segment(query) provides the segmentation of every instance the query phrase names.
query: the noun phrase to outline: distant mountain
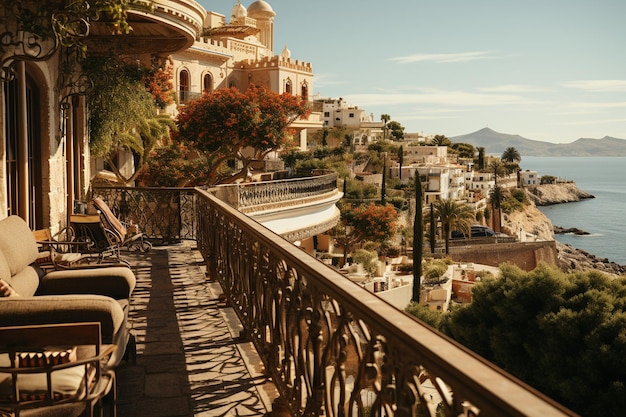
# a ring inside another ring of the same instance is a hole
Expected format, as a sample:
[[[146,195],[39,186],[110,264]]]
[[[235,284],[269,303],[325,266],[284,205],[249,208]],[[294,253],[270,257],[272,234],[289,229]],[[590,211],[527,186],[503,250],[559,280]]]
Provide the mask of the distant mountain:
[[[513,147],[517,149],[521,156],[626,156],[626,140],[606,136],[601,139],[581,138],[571,143],[559,144],[529,139],[516,135],[499,133],[487,127],[472,133],[449,138],[454,144],[459,142],[471,144],[476,147],[484,147],[487,154],[493,154],[500,155],[507,147]]]

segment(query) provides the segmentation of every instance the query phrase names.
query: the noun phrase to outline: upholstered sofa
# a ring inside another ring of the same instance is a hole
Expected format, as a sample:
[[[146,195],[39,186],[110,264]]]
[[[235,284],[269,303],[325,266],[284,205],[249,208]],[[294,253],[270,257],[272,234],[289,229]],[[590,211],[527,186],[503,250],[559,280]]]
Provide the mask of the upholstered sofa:
[[[115,345],[115,350],[108,362],[109,367],[115,367],[120,363],[132,338],[127,320],[131,294],[135,286],[135,276],[130,268],[123,266],[77,269],[58,270],[46,273],[39,267],[36,261],[40,256],[37,243],[27,224],[19,216],[11,216],[0,221],[0,278],[10,285],[19,296],[0,297],[0,326],[32,325],[80,322],[99,322],[101,326],[103,343]]]

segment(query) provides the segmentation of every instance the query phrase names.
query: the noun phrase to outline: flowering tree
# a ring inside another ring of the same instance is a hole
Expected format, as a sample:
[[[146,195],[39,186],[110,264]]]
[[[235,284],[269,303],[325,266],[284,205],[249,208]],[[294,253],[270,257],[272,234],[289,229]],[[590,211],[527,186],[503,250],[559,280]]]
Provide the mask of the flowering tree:
[[[338,246],[342,247],[344,252],[344,264],[351,247],[356,243],[359,242],[371,241],[380,244],[390,239],[395,235],[398,216],[396,209],[391,204],[381,205],[371,203],[365,207],[365,205],[354,207],[349,204],[342,207],[341,222],[333,229],[332,234]]]
[[[160,108],[164,108],[168,105],[174,103],[174,86],[172,81],[174,72],[173,69],[173,61],[171,57],[168,57],[164,63],[159,64],[143,69],[142,79],[147,89],[152,95],[156,105]]]
[[[182,143],[187,143],[205,155],[209,163],[208,181],[213,184],[232,182],[247,175],[252,161],[263,159],[267,154],[288,144],[292,137],[289,127],[293,121],[300,117],[308,117],[309,110],[305,101],[290,94],[278,94],[261,87],[251,86],[245,93],[233,88],[223,89],[210,93],[206,93],[199,99],[188,103],[179,114],[177,121],[179,129],[177,137]],[[224,167],[226,161],[235,159],[241,163],[242,169],[233,175],[225,174]]]

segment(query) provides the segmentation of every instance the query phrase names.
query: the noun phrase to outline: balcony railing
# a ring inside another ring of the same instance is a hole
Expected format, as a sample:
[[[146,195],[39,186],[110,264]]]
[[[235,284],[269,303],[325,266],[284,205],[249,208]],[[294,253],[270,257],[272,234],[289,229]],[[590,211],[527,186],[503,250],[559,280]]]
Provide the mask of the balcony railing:
[[[196,240],[197,222],[196,207],[197,195],[195,189],[185,188],[142,188],[120,187],[94,187],[93,194],[102,198],[122,221],[139,225],[142,232],[153,241],[166,243],[177,242],[183,239]]]
[[[281,396],[281,403],[295,416],[461,416],[570,416],[574,414],[438,332],[393,307],[279,236],[272,233],[242,213],[205,191],[164,190],[159,201],[194,201],[191,206],[181,203],[179,216],[161,214],[158,221],[188,219],[188,208],[193,206],[195,219],[184,227],[197,226],[195,236],[211,277],[219,281],[228,300],[240,319],[247,336],[254,344]],[[134,204],[154,206],[153,198],[138,198],[130,189],[125,198],[115,197],[114,201],[124,201],[131,216]]]
[[[244,213],[248,213],[275,208],[301,204],[308,199],[313,198],[317,199],[326,194],[337,192],[337,174],[333,173],[306,178],[298,178],[270,181],[254,182],[221,186],[216,187],[215,194],[222,200],[227,202],[233,207]]]

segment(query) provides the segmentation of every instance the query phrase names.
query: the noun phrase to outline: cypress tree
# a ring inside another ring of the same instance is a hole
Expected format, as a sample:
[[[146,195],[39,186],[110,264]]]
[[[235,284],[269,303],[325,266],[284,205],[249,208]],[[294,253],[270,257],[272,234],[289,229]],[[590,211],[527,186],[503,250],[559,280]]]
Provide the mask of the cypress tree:
[[[413,239],[413,286],[412,301],[420,303],[421,276],[423,253],[423,218],[422,209],[423,203],[422,198],[422,187],[419,173],[416,169],[415,180],[415,189],[416,205],[414,222]]]

